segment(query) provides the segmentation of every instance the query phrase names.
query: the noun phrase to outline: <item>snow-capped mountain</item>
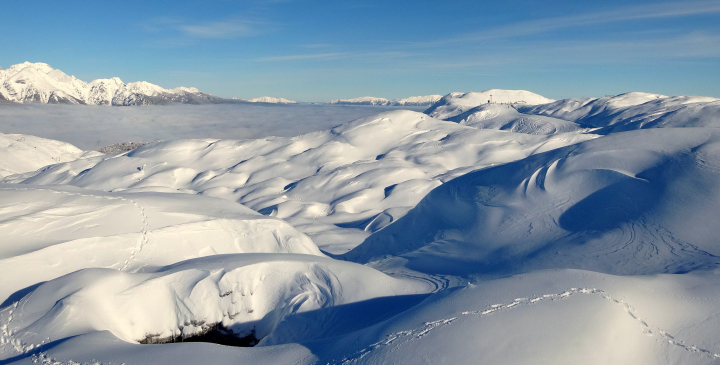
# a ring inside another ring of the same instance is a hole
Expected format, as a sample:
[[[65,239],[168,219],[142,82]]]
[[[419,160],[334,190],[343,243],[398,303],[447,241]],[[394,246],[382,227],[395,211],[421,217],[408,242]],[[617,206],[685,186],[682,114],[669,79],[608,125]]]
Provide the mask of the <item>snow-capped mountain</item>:
[[[419,96],[414,96],[406,98],[400,99],[395,99],[390,101],[390,105],[405,106],[429,106],[435,103],[440,100],[444,96],[440,95],[434,94],[433,95]]]
[[[338,99],[330,101],[329,104],[348,105],[389,105],[389,99],[375,97],[365,96],[366,97],[361,97],[350,99]]]
[[[197,104],[222,102],[224,99],[202,92],[195,88],[180,87],[172,89],[165,89],[159,86],[143,81],[126,84],[117,77],[95,80],[88,83],[71,76],[44,63],[34,63],[26,62],[11,66],[5,70],[0,69],[0,99],[12,102],[22,102],[105,105],[121,106],[138,105],[151,105],[173,103],[180,103]]]
[[[394,99],[390,100],[385,98],[372,97],[368,96],[350,99],[339,99],[328,102],[328,104],[351,105],[369,105],[392,106],[430,106],[442,98],[442,95],[429,95],[425,96],[416,96],[400,99]]]
[[[555,100],[524,90],[513,90],[492,89],[479,92],[454,92],[444,96],[424,112],[432,117],[446,120],[466,112],[481,105],[494,103],[499,104],[538,105],[554,102]]]
[[[258,103],[284,104],[297,104],[297,102],[283,98],[278,98],[266,96],[261,96],[263,97],[259,97],[246,100],[247,102]]]

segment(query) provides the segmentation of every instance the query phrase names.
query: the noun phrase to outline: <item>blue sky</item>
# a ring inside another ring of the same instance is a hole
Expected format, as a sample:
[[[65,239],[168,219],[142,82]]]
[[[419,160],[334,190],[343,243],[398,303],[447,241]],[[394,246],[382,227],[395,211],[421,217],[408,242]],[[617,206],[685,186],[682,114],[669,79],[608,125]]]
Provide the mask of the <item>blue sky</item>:
[[[480,1],[476,0],[426,1],[258,0],[152,1],[125,0],[121,2],[87,1],[3,1],[0,5],[3,15],[0,25],[0,67],[25,61],[44,62],[86,81],[117,75],[126,82],[144,80],[166,87],[193,86],[219,96],[246,98],[267,95],[302,101],[321,101],[370,95],[393,98],[458,91],[478,91],[492,88],[525,89],[553,98],[600,96],[631,91],[642,91],[673,95],[688,94],[720,97],[720,0],[682,1],[568,1],[541,2],[526,0]]]

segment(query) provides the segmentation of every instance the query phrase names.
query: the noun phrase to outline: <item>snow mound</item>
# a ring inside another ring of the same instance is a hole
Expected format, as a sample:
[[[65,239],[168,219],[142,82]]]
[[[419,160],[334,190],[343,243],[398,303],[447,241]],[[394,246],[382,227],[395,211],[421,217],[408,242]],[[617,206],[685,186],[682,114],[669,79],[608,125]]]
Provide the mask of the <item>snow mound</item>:
[[[522,113],[541,115],[567,120],[593,127],[603,127],[598,133],[606,133],[648,128],[669,127],[720,127],[720,99],[707,97],[687,96],[666,97],[662,95],[633,92],[610,97],[579,99],[567,99],[540,106],[519,108]]]
[[[399,265],[426,273],[501,275],[547,268],[577,268],[615,274],[675,273],[717,266],[720,262],[720,246],[715,238],[720,234],[714,220],[720,209],[720,133],[714,129],[698,128],[673,129],[663,128],[619,133],[536,155],[514,162],[469,173],[444,184],[435,189],[404,217],[374,234],[345,256],[348,260],[367,262],[390,256],[400,256],[379,265]]]
[[[147,342],[153,343],[185,338],[203,333],[213,326],[220,325],[240,337],[251,335],[261,340],[273,333],[274,329],[288,317],[325,308],[350,304],[374,298],[411,294],[428,288],[424,285],[406,280],[395,279],[365,266],[314,256],[292,254],[236,254],[221,255],[180,262],[170,266],[135,274],[109,269],[86,269],[43,283],[17,303],[0,312],[0,322],[7,323],[2,330],[0,347],[5,356],[26,352],[44,343],[95,332],[108,331],[121,340],[132,343]],[[311,334],[299,331],[282,339],[295,342]],[[337,320],[325,317],[325,322]]]
[[[428,192],[445,181],[474,169],[524,158],[531,154],[549,150],[597,137],[593,135],[573,134],[542,136],[479,129],[431,118],[421,113],[406,111],[391,111],[341,125],[333,129],[290,138],[273,137],[246,141],[220,140],[183,140],[154,143],[121,155],[100,157],[51,166],[38,173],[7,177],[5,181],[44,185],[63,184],[104,191],[175,191],[215,196],[238,202],[262,213],[282,218],[311,235],[319,245],[334,244],[343,253],[370,234],[400,217]]]
[[[247,100],[248,102],[259,103],[285,104],[297,104],[297,102],[283,98],[277,98],[265,96],[261,97],[254,98]]]
[[[549,103],[555,101],[537,94],[523,90],[513,90],[492,89],[479,92],[466,92],[468,93],[454,92],[443,97],[424,112],[432,117],[445,120],[456,116],[481,105],[494,103],[503,104],[520,104],[533,105]]]
[[[13,174],[24,173],[34,171],[44,166],[64,162],[72,161],[80,158],[97,156],[97,153],[83,151],[70,144],[58,141],[26,135],[16,134],[6,134],[0,133],[0,178]]]
[[[453,121],[460,124],[482,129],[493,129],[509,131],[517,133],[521,133],[542,135],[586,131],[580,126],[573,122],[561,119],[538,115],[534,115],[521,113],[512,105],[506,104],[485,104],[474,108],[446,120]]]
[[[718,293],[714,288],[720,283],[719,274],[664,275],[645,277],[626,277],[606,275],[587,271],[564,270],[539,272],[484,282],[435,294],[417,306],[380,324],[332,341],[304,344],[320,358],[313,363],[344,364],[365,364],[392,363],[415,364],[508,364],[712,364],[720,355]]]
[[[181,87],[173,89],[166,89],[144,81],[125,84],[117,77],[95,80],[88,83],[55,69],[44,63],[35,63],[26,62],[11,66],[5,70],[0,70],[0,99],[16,102],[26,102],[74,104],[110,105],[117,106],[165,104],[170,103],[187,103],[191,104],[220,102],[224,99],[201,92],[197,89]]]
[[[0,229],[3,233],[0,249],[0,301],[4,301],[13,294],[39,282],[52,279],[83,268],[107,268],[132,272],[169,264],[192,258],[218,254],[263,252],[268,253],[293,253],[323,256],[310,239],[283,221],[261,215],[241,205],[215,198],[182,194],[141,193],[129,194],[106,193],[69,187],[45,187],[22,185],[0,184]]]

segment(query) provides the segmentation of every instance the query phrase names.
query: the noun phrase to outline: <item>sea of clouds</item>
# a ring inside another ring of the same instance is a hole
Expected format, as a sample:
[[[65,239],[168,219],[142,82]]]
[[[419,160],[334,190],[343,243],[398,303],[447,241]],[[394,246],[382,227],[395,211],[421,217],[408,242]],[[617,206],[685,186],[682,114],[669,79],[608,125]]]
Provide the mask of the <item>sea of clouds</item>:
[[[271,136],[293,136],[329,128],[356,119],[395,109],[407,109],[421,111],[426,107],[350,106],[328,105],[277,105],[255,104],[177,105],[130,107],[119,107],[71,105],[15,104],[0,104],[0,133],[11,133],[26,134],[68,142],[87,150],[97,150],[105,146],[121,142],[143,142],[195,138],[244,139]]]

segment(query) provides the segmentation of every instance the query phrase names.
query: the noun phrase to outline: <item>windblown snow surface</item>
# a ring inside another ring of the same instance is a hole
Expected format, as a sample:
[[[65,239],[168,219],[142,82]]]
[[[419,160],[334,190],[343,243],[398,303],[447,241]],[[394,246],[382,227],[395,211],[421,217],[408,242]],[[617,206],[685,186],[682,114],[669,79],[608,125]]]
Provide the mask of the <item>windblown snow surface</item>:
[[[720,363],[720,228],[720,115],[718,99],[634,93],[602,98],[553,101],[525,91],[490,90],[484,93],[453,93],[442,98],[425,112],[390,111],[304,135],[243,140],[196,139],[158,142],[113,155],[91,155],[64,143],[9,134],[5,153],[13,159],[0,186],[0,361],[9,364],[182,364],[213,363],[306,364],[716,364]],[[204,342],[184,342],[217,331],[246,340],[255,347],[233,347]]]

